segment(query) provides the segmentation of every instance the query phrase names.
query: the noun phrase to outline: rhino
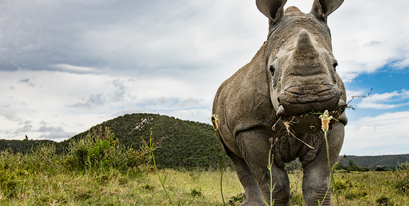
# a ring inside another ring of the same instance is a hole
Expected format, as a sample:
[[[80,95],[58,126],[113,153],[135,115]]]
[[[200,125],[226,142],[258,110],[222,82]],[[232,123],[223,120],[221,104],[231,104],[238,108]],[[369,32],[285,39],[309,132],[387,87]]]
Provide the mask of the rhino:
[[[302,163],[303,171],[302,190],[306,205],[318,205],[318,201],[324,205],[331,205],[330,193],[325,197],[329,185],[330,171],[328,163],[325,140],[320,125],[319,114],[327,110],[337,121],[332,120],[328,132],[329,159],[332,165],[336,162],[344,140],[344,128],[347,123],[345,112],[346,106],[346,93],[344,85],[336,70],[338,64],[332,52],[331,35],[326,18],[342,4],[344,0],[314,0],[310,13],[305,14],[296,7],[290,7],[284,10],[285,0],[256,0],[256,5],[259,11],[269,19],[269,30],[267,39],[249,63],[241,68],[221,84],[215,96],[212,110],[213,116],[218,118],[215,122],[218,134],[226,152],[234,164],[238,177],[245,190],[246,200],[240,205],[265,205],[264,200],[270,202],[270,179],[275,187],[271,194],[275,205],[289,205],[290,194],[289,179],[284,167],[286,163],[299,159]],[[267,167],[270,154],[270,147],[273,160],[271,169],[272,175]],[[273,148],[270,138],[278,139]]]

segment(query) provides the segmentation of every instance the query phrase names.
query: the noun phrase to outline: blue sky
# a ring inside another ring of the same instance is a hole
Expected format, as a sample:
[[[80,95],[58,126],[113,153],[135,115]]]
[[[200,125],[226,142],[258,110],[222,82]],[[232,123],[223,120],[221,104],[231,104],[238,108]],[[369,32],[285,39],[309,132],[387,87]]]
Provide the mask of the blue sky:
[[[346,83],[346,87],[350,90],[359,91],[359,95],[354,99],[350,98],[350,105],[355,109],[348,112],[350,118],[355,119],[361,116],[369,116],[373,117],[379,115],[388,111],[388,112],[409,111],[409,101],[408,103],[409,96],[405,96],[404,93],[409,91],[408,85],[409,77],[409,69],[403,69],[397,70],[387,65],[378,71],[373,73],[364,73],[357,76],[352,82]],[[362,105],[369,100],[371,100],[373,95],[378,95],[380,94],[390,94],[380,100],[379,105]]]
[[[248,63],[266,39],[268,27],[266,17],[257,10],[254,0],[195,1],[93,0],[88,1],[72,0],[46,1],[34,0],[0,1],[0,139],[23,139],[25,134],[31,139],[49,139],[61,141],[104,121],[129,113],[158,113],[183,119],[209,123],[213,98],[219,85],[241,67]],[[342,154],[353,155],[373,155],[409,153],[409,136],[406,130],[409,119],[409,23],[408,2],[404,0],[385,1],[377,0],[344,1],[342,6],[327,18],[332,33],[334,54],[339,64],[337,70],[345,83],[348,96],[365,96],[373,89],[369,97],[355,99],[350,103],[356,110],[348,110],[347,115],[349,119]],[[286,7],[294,5],[308,13],[313,1],[301,0],[288,0]]]

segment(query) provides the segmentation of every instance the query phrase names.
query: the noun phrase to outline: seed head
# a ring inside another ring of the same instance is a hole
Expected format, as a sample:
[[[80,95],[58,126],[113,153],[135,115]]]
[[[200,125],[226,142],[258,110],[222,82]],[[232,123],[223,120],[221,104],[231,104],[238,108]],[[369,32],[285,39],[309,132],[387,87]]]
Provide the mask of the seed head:
[[[323,114],[321,115],[320,116],[322,126],[322,130],[324,131],[328,131],[329,127],[330,120],[334,118],[331,116],[329,116],[329,114],[328,110],[325,110]]]
[[[218,122],[217,124],[218,119],[218,115],[214,114],[212,114],[211,119],[212,125],[215,130],[219,129],[218,128]]]

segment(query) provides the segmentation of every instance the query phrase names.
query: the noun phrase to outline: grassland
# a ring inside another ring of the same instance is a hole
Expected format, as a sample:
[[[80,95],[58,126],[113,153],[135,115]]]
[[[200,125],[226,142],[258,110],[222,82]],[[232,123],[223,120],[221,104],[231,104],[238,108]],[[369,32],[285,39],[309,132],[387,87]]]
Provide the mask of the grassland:
[[[73,172],[54,174],[44,172],[32,173],[20,170],[12,175],[11,180],[2,183],[0,201],[0,205],[169,205],[169,202],[155,174],[151,173],[137,174],[131,172],[127,173],[111,170],[101,173],[80,174]],[[337,173],[335,178],[339,181],[332,200],[333,205],[409,205],[409,195],[400,183],[409,177],[403,172],[367,172],[365,173]],[[169,169],[161,171],[161,175],[167,176],[166,186],[174,203],[179,203],[183,205],[223,205],[220,193],[220,173],[212,171],[177,171]],[[227,204],[238,205],[242,199],[240,194],[243,190],[234,172],[225,172],[223,186]],[[301,173],[290,174],[291,184],[291,205],[304,205],[302,198],[301,185]],[[337,195],[339,203],[335,200]]]
[[[380,172],[376,171],[344,173],[339,171],[335,173],[334,178],[335,180],[332,197],[332,205],[353,206],[358,206],[369,205],[373,206],[382,205],[389,205],[402,206],[409,205],[409,170],[399,170],[395,171],[386,171]],[[290,174],[291,188],[291,196],[292,194],[290,205],[305,205],[302,201],[302,191],[301,187],[302,177],[302,172],[297,172]]]
[[[60,164],[51,157],[47,159],[41,156],[14,154],[2,152],[0,168],[0,205],[169,205],[169,202],[151,166],[147,165],[143,168],[136,168],[124,170],[119,170],[115,168],[99,169],[84,171],[70,170]],[[395,171],[376,172],[336,173],[332,203],[336,205],[399,205],[403,206],[409,204],[409,169]],[[160,175],[167,178],[165,184],[174,203],[182,205],[224,205],[220,193],[220,174],[216,171],[202,171],[198,170],[186,171],[181,171],[170,169],[160,170]],[[241,194],[243,190],[234,172],[228,168],[224,175],[223,187],[227,205],[238,205],[243,198]],[[291,186],[291,205],[303,205],[301,184],[302,180],[302,171],[297,171],[290,174]],[[38,161],[35,166],[33,161]]]
[[[171,205],[156,175],[149,149],[146,145],[137,150],[121,145],[115,138],[110,130],[106,129],[102,133],[95,136],[91,134],[87,135],[82,139],[71,142],[65,154],[58,153],[54,144],[42,145],[30,153],[15,153],[9,150],[0,151],[0,205],[165,205]],[[332,199],[333,205],[391,205],[400,206],[409,205],[409,163],[401,164],[397,171],[382,171],[354,172],[336,171]],[[159,175],[166,180],[165,186],[174,204],[181,205],[224,205],[220,192],[220,173],[214,170],[194,169],[189,170],[181,169],[165,169],[159,170]],[[238,205],[244,200],[243,189],[235,173],[231,168],[227,167],[223,177],[223,192],[227,205]],[[290,173],[291,200],[290,205],[303,205],[301,184],[302,180],[302,172],[297,170]]]
[[[51,175],[46,173],[28,174],[19,174],[18,177],[13,179],[14,189],[9,183],[9,189],[13,189],[12,194],[7,197],[3,187],[0,205],[169,205],[169,202],[155,174],[149,173],[138,175],[126,174],[113,170],[99,174],[85,174],[67,173]],[[167,175],[167,180],[165,184],[174,202],[178,202],[182,205],[222,205],[222,201],[218,187],[219,183],[219,174],[216,172],[183,172],[171,170],[161,171],[162,175]],[[242,190],[240,184],[237,184],[236,177],[231,173],[227,173],[224,184],[225,188],[224,192],[226,196],[234,196]]]

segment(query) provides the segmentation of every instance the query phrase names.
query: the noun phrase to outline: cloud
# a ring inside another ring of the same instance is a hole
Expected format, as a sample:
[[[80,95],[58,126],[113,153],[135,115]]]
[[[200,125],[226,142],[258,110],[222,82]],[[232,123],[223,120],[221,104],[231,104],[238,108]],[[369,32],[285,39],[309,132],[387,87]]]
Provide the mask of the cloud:
[[[388,93],[378,94],[372,94],[367,97],[362,99],[362,100],[357,106],[361,108],[382,109],[391,109],[404,106],[409,105],[409,91],[403,90],[400,92],[396,91]]]
[[[26,120],[26,121],[18,123],[18,125],[22,125],[24,126],[20,126],[20,128],[16,130],[15,134],[16,133],[21,133],[28,132],[32,131],[33,125],[32,127],[32,122],[28,120]]]
[[[209,108],[204,108],[202,109],[185,109],[175,110],[168,113],[166,113],[166,115],[173,116],[181,119],[194,121],[198,121],[204,123],[210,123],[211,111],[211,109]]]
[[[123,81],[120,79],[116,79],[112,81],[112,83],[114,86],[115,87],[113,95],[113,101],[119,101],[123,100],[124,97],[126,93],[127,89],[125,85],[124,86],[124,81]]]
[[[75,132],[66,132],[62,126],[48,126],[44,125],[40,127],[36,132],[38,132],[42,135],[38,136],[38,139],[48,139],[56,141],[61,141],[70,137],[74,136],[77,133]]]
[[[193,107],[197,107],[198,105],[202,105],[204,101],[204,99],[202,98],[186,98],[188,99],[183,99],[177,102],[176,106],[179,107],[186,108]]]
[[[338,71],[344,79],[350,80],[350,74],[369,73],[374,72],[388,64],[394,62],[395,69],[402,69],[409,66],[409,33],[409,28],[402,23],[409,19],[409,15],[405,10],[409,3],[404,0],[398,0],[387,6],[380,0],[374,0],[369,3],[363,0],[358,0],[354,1],[345,1],[340,8],[328,17],[329,24],[332,31],[334,54],[338,58],[339,64]]]
[[[77,66],[66,64],[55,64],[53,65],[49,65],[54,68],[55,68],[60,71],[70,72],[77,73],[94,73],[99,71],[100,70],[90,67]]]
[[[176,0],[171,2],[165,1],[97,1],[85,2],[64,0],[56,2],[21,0],[23,1],[7,1],[0,9],[0,17],[2,25],[0,40],[0,70],[7,70],[20,68],[31,70],[56,69],[60,71],[88,73],[103,70],[116,73],[132,70],[140,75],[160,75],[185,74],[177,71],[198,70],[224,73],[216,78],[221,80],[249,61],[265,40],[267,32],[267,19],[256,8],[254,2],[241,0],[233,2],[206,1],[206,2]],[[362,0],[346,2],[328,18],[333,37],[334,51],[340,65],[338,71],[347,82],[364,72],[373,72],[392,61],[397,70],[409,66],[409,31],[398,19],[409,19],[406,9],[408,2],[401,0],[396,1],[386,8],[381,0],[374,0],[369,4]],[[299,7],[305,12],[309,12],[313,1],[293,0],[287,2],[286,6],[295,5]],[[373,11],[383,11],[381,15]],[[365,8],[358,6],[365,4]]]
[[[30,81],[30,79],[26,78],[24,79],[22,79],[18,82],[22,83],[26,83]]]
[[[26,121],[18,123],[18,128],[10,134],[13,138],[6,138],[9,139],[22,139],[27,135],[29,139],[50,139],[56,141],[61,141],[70,137],[71,137],[77,133],[75,132],[66,132],[62,126],[51,126],[47,123],[43,121],[40,122],[40,124],[35,123],[29,120],[26,120]],[[2,130],[1,133],[5,133]],[[5,138],[3,137],[0,136],[1,138]]]
[[[366,155],[386,154],[382,152],[390,151],[390,154],[403,153],[409,153],[408,147],[404,147],[399,151],[394,151],[390,149],[404,145],[409,145],[409,137],[407,131],[407,124],[409,120],[409,111],[404,112],[387,113],[373,117],[364,117],[349,123],[346,127],[346,132],[343,149],[342,149],[341,153],[347,154]]]
[[[25,78],[18,81],[18,83],[20,83],[25,84],[31,87],[34,87],[34,85],[32,82],[31,83],[29,78]]]
[[[104,105],[106,102],[105,98],[103,93],[98,93],[100,94],[93,94],[87,97],[87,99],[83,100],[82,103],[76,103],[72,105],[69,105],[69,107],[78,108],[87,108],[87,109],[91,107],[96,107]]]
[[[237,68],[250,58],[262,43],[265,34],[242,26],[253,26],[255,21],[263,25],[263,32],[267,26],[266,19],[255,10],[254,2],[243,1],[239,3],[223,2],[217,2],[217,8],[210,2],[189,2],[177,0],[171,2],[163,1],[128,1],[124,2],[112,1],[95,1],[88,3],[73,1],[46,2],[42,1],[23,1],[6,2],[0,9],[0,18],[2,22],[0,41],[0,62],[20,68],[31,70],[54,70],[85,73],[96,72],[97,68],[115,68],[115,72],[138,68],[138,73],[157,73],[152,69],[160,69],[168,75],[173,69],[182,70],[193,70],[214,67],[215,63],[221,66],[228,62]],[[257,38],[260,44],[253,44]],[[17,41],[8,41],[13,38]],[[9,67],[0,67],[1,70]],[[260,22],[257,18],[264,20]]]
[[[1,105],[0,114],[0,116],[4,117],[7,120],[15,122],[21,121],[19,120],[21,119],[16,116],[16,111],[13,110],[11,105]]]
[[[190,83],[191,79],[176,79],[152,76],[148,79],[120,75],[112,76],[94,73],[73,73],[50,71],[35,71],[29,72],[21,70],[16,72],[0,71],[0,75],[9,77],[0,83],[0,88],[6,88],[4,95],[0,100],[0,119],[1,123],[0,132],[0,138],[18,139],[27,135],[31,138],[47,138],[54,134],[65,138],[70,135],[84,131],[92,126],[125,113],[149,112],[175,116],[182,119],[207,122],[211,111],[211,103],[217,86],[204,80],[197,80],[195,84]],[[24,82],[35,82],[37,87],[23,87],[18,85],[20,80]],[[9,85],[13,85],[15,89],[9,91]],[[23,126],[24,121],[30,121]]]

